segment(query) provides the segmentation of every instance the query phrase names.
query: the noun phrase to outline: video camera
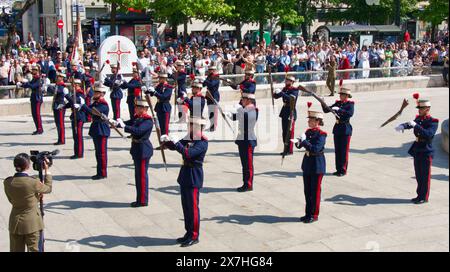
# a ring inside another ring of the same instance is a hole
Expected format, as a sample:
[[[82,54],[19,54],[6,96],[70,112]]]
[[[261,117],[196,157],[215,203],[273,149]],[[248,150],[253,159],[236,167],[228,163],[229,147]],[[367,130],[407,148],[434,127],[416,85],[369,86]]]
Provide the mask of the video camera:
[[[42,152],[36,151],[30,151],[30,159],[33,163],[33,169],[37,171],[42,171],[44,163],[47,158],[48,161],[48,165],[49,169],[52,165],[53,163],[53,157],[60,153],[60,151],[59,150],[55,150],[51,152],[47,151]]]

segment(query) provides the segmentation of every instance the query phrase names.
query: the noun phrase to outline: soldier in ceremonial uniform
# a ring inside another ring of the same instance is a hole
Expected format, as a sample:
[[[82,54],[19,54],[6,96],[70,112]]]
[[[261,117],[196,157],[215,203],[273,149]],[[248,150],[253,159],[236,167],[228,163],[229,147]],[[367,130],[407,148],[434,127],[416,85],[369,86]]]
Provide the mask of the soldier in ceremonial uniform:
[[[121,125],[127,133],[130,133],[132,137],[132,144],[130,152],[134,161],[135,171],[135,179],[137,195],[135,202],[131,203],[131,207],[139,207],[148,206],[148,172],[149,162],[153,154],[153,147],[149,139],[153,128],[153,119],[148,113],[149,106],[146,100],[138,98],[136,102],[136,112],[134,117],[131,121],[123,122],[120,118],[116,122]]]
[[[321,197],[321,186],[323,177],[326,171],[326,162],[324,154],[324,150],[326,141],[327,133],[321,130],[320,127],[324,125],[323,120],[324,114],[318,110],[314,110],[310,109],[308,112],[308,123],[309,129],[298,139],[291,140],[293,141],[298,149],[305,148],[306,152],[303,159],[302,166],[304,186],[304,190],[306,206],[305,211],[305,216],[301,217],[300,221],[304,223],[312,223],[318,220]]]
[[[416,137],[416,140],[411,147],[408,152],[414,159],[414,164],[415,174],[418,186],[416,192],[418,196],[410,200],[415,204],[420,204],[427,203],[429,199],[431,180],[431,169],[434,153],[434,149],[432,145],[433,139],[437,131],[439,124],[439,120],[434,118],[430,115],[431,103],[429,100],[418,100],[417,106],[419,113],[413,121],[401,124],[395,128],[397,131],[402,132],[406,129],[413,129],[413,132]]]
[[[84,85],[85,97],[85,102],[88,107],[91,105],[94,92],[93,88],[95,83],[95,78],[90,74],[90,70],[91,70],[90,66],[85,66],[84,68],[85,72],[82,76],[82,80]],[[92,120],[90,114],[85,117],[87,118],[86,122],[91,122]]]
[[[203,84],[211,94],[214,99],[219,103],[220,101],[220,94],[219,90],[220,84],[219,76],[216,66],[209,66],[208,73],[209,73]],[[210,127],[209,131],[213,132],[217,128],[218,120],[218,108],[215,104],[214,101],[207,96],[206,98],[207,100],[208,111],[210,123]]]
[[[121,106],[121,100],[123,97],[123,93],[120,86],[123,84],[123,80],[122,75],[119,74],[118,66],[114,64],[110,64],[112,75],[108,76],[104,81],[104,85],[110,88],[111,92],[110,96],[112,105],[113,115],[113,119],[116,120],[120,118],[121,118],[121,109],[120,104]]]
[[[176,72],[172,75],[177,83],[177,99],[181,98],[182,99],[187,96],[186,83],[187,77],[187,73],[185,69],[185,65],[183,61],[179,60],[178,59],[175,63],[176,67]],[[178,108],[178,114],[179,122],[183,122],[183,116],[185,121],[187,120],[187,112],[188,108],[184,105],[179,103]]]
[[[243,174],[243,186],[236,189],[239,192],[253,191],[254,167],[253,163],[254,159],[254,150],[257,145],[257,138],[255,132],[255,128],[259,112],[255,105],[255,95],[247,92],[243,92],[242,97],[242,107],[238,107],[237,113],[226,113],[231,120],[239,122],[239,129],[237,138],[235,142],[238,146],[241,162]]]
[[[206,98],[202,95],[202,91],[203,85],[200,81],[195,81],[192,85],[192,95],[190,99],[186,96],[177,99],[177,102],[188,108],[190,113],[190,117],[203,117],[203,113],[206,103]]]
[[[73,106],[75,105],[81,105],[85,104],[85,95],[84,91],[81,87],[82,81],[76,78],[73,83],[73,88],[75,95],[76,101],[73,100],[73,95],[66,95],[66,99],[70,102],[65,106],[72,109],[72,113],[70,117],[72,128],[72,134],[74,141],[74,155],[69,158],[73,160],[85,157],[84,156],[84,152],[83,129],[83,125],[87,120],[85,111],[79,110]],[[76,124],[75,121],[74,114],[76,114]]]
[[[333,130],[334,138],[335,154],[336,172],[332,174],[341,177],[347,175],[349,158],[350,142],[353,131],[352,125],[350,123],[350,119],[354,114],[354,102],[348,99],[353,97],[349,89],[341,87],[339,94],[340,96],[340,100],[337,100],[330,108],[335,111],[340,118],[336,120],[336,123]],[[326,113],[330,112],[325,108],[322,109]]]
[[[296,80],[294,76],[287,76],[285,86],[282,90],[278,89],[275,91],[274,98],[277,99],[282,98],[283,102],[283,106],[280,113],[279,117],[282,118],[282,134],[284,146],[284,150],[281,155],[293,155],[293,145],[290,139],[293,139],[295,131],[295,122],[297,119],[297,111],[295,107],[291,109],[290,103],[292,98],[296,105],[299,93],[299,89],[293,86]],[[293,117],[291,130],[289,132],[289,125],[291,121],[291,113]]]
[[[245,79],[239,85],[231,85],[232,88],[236,90],[240,90],[242,96],[243,93],[252,94],[254,95],[256,91],[256,82],[253,77],[254,77],[255,72],[253,71],[255,70],[249,69],[245,71]],[[242,105],[242,99],[239,104]],[[255,102],[256,104],[256,99]]]
[[[55,123],[57,131],[58,141],[53,145],[65,145],[65,110],[66,112],[65,106],[65,102],[64,100],[65,96],[69,94],[69,90],[66,87],[64,80],[66,77],[66,75],[62,73],[57,73],[55,94],[54,95],[52,105]]]
[[[82,79],[83,75],[82,72],[79,71],[78,67],[78,63],[76,61],[72,61],[71,63],[71,67],[67,74],[68,78],[70,78],[71,81],[75,79]]]
[[[92,113],[92,109],[95,108],[105,117],[107,118],[109,111],[109,107],[107,102],[104,98],[107,91],[104,87],[97,87],[94,92],[93,103],[89,107],[84,104],[82,99],[80,104],[75,104],[74,107],[81,110],[88,114],[92,115],[92,121],[89,132],[89,135],[93,138],[96,156],[97,166],[97,173],[91,178],[94,180],[99,180],[107,178],[107,143],[110,136],[110,126],[98,116]]]
[[[190,118],[189,133],[184,139],[180,141],[174,136],[162,135],[161,140],[169,149],[178,151],[182,156],[183,160],[183,164],[179,172],[178,181],[180,185],[180,191],[184,217],[186,233],[182,238],[177,239],[177,242],[181,244],[181,247],[189,247],[199,242],[200,220],[199,197],[199,191],[203,186],[204,173],[203,170],[203,164],[208,147],[208,140],[203,134],[203,130],[207,120],[196,117]]]
[[[9,201],[13,205],[9,219],[10,252],[25,252],[25,246],[31,252],[36,252],[40,251],[40,236],[43,229],[44,225],[40,210],[38,206],[41,194],[49,194],[52,190],[52,177],[47,164],[49,162],[44,162],[43,168],[44,172],[44,184],[38,179],[29,176],[26,172],[31,166],[31,162],[28,155],[23,153],[17,155],[14,159],[14,165],[16,172],[15,176],[5,179],[4,184],[5,193]]]
[[[38,65],[33,64],[32,68],[32,72],[33,78],[30,82],[18,82],[17,87],[30,88],[32,92],[30,98],[32,115],[36,130],[32,135],[38,135],[43,134],[43,130],[41,112],[41,108],[43,101],[43,96],[41,88],[41,80]]]
[[[156,103],[155,109],[160,126],[162,135],[169,133],[169,125],[172,106],[171,107],[170,101],[172,94],[173,90],[173,86],[172,86],[167,83],[168,75],[165,73],[159,73],[159,83],[156,88],[150,87],[147,91],[151,96],[155,96],[158,100],[157,105]]]
[[[140,98],[141,96],[141,86],[142,88],[141,80],[139,75],[139,71],[137,69],[133,69],[133,75],[132,79],[128,82],[124,82],[121,86],[122,89],[128,89],[127,102],[126,100],[128,107],[130,116],[130,120],[133,121],[135,117],[135,106],[136,100]]]

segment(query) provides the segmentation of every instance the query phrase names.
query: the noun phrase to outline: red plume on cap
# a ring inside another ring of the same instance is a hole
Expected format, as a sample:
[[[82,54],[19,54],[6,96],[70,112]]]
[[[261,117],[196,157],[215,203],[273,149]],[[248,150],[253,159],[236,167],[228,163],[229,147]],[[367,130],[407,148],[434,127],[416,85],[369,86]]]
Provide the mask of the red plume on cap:
[[[242,63],[241,66],[242,69],[245,69],[246,66],[245,63]]]
[[[284,70],[287,74],[290,70],[289,66],[285,66]]]
[[[312,104],[312,102],[307,102],[308,109],[309,108],[311,108]]]
[[[340,87],[344,86],[343,85],[343,80],[341,77],[339,84]]]
[[[110,60],[106,60],[106,64],[110,65],[108,64],[110,64]]]
[[[189,76],[192,81],[196,80],[195,79],[195,74],[190,74],[190,76]]]
[[[156,73],[160,72],[161,68],[159,67],[158,66],[155,70]]]
[[[418,93],[414,93],[413,95],[414,99],[418,100],[420,96],[420,94]]]

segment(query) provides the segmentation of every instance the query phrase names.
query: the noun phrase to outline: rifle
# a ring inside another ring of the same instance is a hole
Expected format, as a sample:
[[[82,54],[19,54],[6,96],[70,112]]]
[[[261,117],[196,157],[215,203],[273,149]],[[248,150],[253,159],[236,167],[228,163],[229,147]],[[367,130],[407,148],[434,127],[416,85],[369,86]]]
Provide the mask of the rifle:
[[[338,119],[340,119],[340,117],[335,110],[331,109],[325,102],[325,101],[316,94],[314,92],[307,90],[304,86],[300,85],[299,84],[298,89],[301,91],[309,94],[315,98],[315,99],[319,101],[323,109],[334,114],[334,116]]]
[[[287,150],[290,144],[290,137],[292,133],[292,128],[295,121],[294,118],[294,114],[296,101],[296,97],[292,95],[290,95],[290,116],[288,128],[288,131],[285,137],[284,148],[283,152],[281,165],[283,165],[284,160],[288,152]]]
[[[109,121],[108,117],[103,114],[94,107],[92,107],[92,114],[96,116],[101,118],[101,120],[108,123],[120,136],[126,140],[126,138],[120,130],[113,124]]]
[[[43,228],[40,232],[39,242],[38,246],[39,250],[39,252],[44,252],[45,248],[44,246],[45,240],[44,231]],[[39,203],[42,220],[44,219],[44,209],[43,194],[40,194],[39,197]],[[44,183],[44,178],[42,168],[41,166],[39,169],[39,179],[41,183]]]
[[[408,107],[409,103],[407,99],[404,99],[403,103],[402,104],[401,109],[393,116],[381,125],[380,128],[381,128],[392,122],[398,118],[403,112],[406,107]]]
[[[173,93],[174,97],[174,114],[176,117],[177,113],[177,108],[178,110],[177,103],[177,95],[179,91],[178,88],[179,88],[178,83],[178,71],[176,71],[176,73],[174,75],[174,95]],[[175,118],[174,120],[176,120]]]
[[[269,76],[269,80],[271,92],[272,98],[272,104],[273,108],[275,108],[274,103],[274,87],[272,73],[272,67],[269,62],[268,70]]]
[[[152,102],[150,96],[147,94],[145,94],[145,98],[150,108],[153,120],[155,120],[155,127],[159,144],[161,148],[162,149],[160,149],[163,161],[166,171],[167,172],[168,171],[167,166],[167,162],[164,150],[164,144],[161,140],[161,130],[158,118],[157,117],[155,114]],[[150,79],[151,78],[147,77],[145,83],[146,87],[148,88],[150,83]],[[142,85],[142,79],[140,79],[141,83]],[[138,70],[139,72],[139,68],[137,68]]]
[[[212,95],[208,89],[206,91],[206,96],[213,101],[213,102],[218,108],[222,116],[226,123],[233,132],[234,134],[235,132],[235,131],[226,117],[222,108],[215,98]]]
[[[71,81],[73,92],[73,101],[74,101],[72,109],[73,111],[73,119],[75,127],[75,131],[78,131],[77,112],[77,111],[74,105],[75,105],[77,101],[76,96],[76,90],[73,84],[74,84],[74,76],[71,76]]]

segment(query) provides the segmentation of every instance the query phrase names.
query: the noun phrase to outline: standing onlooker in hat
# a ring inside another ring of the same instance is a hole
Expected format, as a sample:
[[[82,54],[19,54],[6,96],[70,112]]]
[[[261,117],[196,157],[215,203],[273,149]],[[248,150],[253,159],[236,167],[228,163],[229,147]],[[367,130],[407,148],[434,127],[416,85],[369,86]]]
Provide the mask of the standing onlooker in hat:
[[[335,154],[336,172],[332,174],[339,177],[346,176],[348,169],[349,154],[350,146],[350,142],[353,131],[352,125],[350,123],[350,119],[354,113],[354,102],[348,99],[353,97],[350,90],[341,86],[339,94],[340,96],[340,100],[337,100],[330,108],[335,111],[340,118],[336,119],[336,123],[333,129],[334,139]],[[330,111],[323,107],[324,112],[327,113]]]
[[[303,172],[304,192],[306,205],[305,210],[305,216],[301,217],[300,221],[304,223],[312,223],[318,220],[320,208],[321,194],[321,186],[323,177],[326,172],[326,162],[324,154],[324,150],[326,141],[327,133],[321,130],[320,127],[324,125],[323,121],[324,115],[320,110],[314,110],[310,108],[311,103],[308,103],[308,123],[309,129],[298,139],[291,140],[296,143],[296,147],[300,149],[304,147],[306,151],[303,160],[301,168]]]
[[[297,119],[297,111],[295,106],[291,109],[291,102],[296,105],[299,93],[299,89],[293,86],[296,80],[294,76],[287,76],[285,83],[285,87],[281,90],[279,89],[275,90],[274,98],[277,99],[282,98],[283,102],[283,106],[280,113],[279,117],[282,118],[282,137],[284,145],[284,149],[281,155],[293,155],[293,144],[289,139],[293,139],[295,131],[295,122]],[[292,115],[293,120],[290,119]]]
[[[431,102],[428,100],[419,100],[419,94],[415,94],[415,99],[417,99],[417,108],[419,113],[413,121],[401,124],[395,128],[397,131],[402,132],[406,129],[413,129],[414,135],[416,136],[416,140],[411,147],[408,152],[414,159],[414,164],[415,174],[418,186],[417,187],[417,196],[411,200],[414,204],[422,204],[428,202],[429,198],[431,181],[431,169],[434,152],[434,149],[432,145],[433,139],[439,126],[439,120],[430,116]]]
[[[168,75],[164,72],[160,72],[158,76],[159,76],[159,83],[156,88],[150,87],[147,91],[151,96],[155,96],[158,100],[157,105],[156,103],[155,109],[160,126],[161,130],[161,134],[169,134],[169,125],[172,107],[170,101],[173,91],[173,87],[167,83]]]
[[[115,123],[123,127],[125,132],[131,134],[132,142],[130,152],[134,161],[135,171],[136,201],[131,203],[131,207],[135,208],[140,207],[148,206],[149,197],[148,194],[148,172],[149,162],[153,154],[153,147],[150,141],[151,134],[153,127],[153,119],[148,113],[149,105],[146,100],[140,98],[136,98],[135,118],[127,122],[123,122],[120,118]]]
[[[198,117],[190,118],[188,135],[179,141],[175,136],[161,135],[161,141],[165,143],[165,146],[180,153],[183,159],[183,164],[181,167],[178,178],[178,182],[180,186],[180,191],[184,217],[186,233],[183,237],[177,239],[177,243],[181,243],[181,247],[189,247],[199,242],[200,230],[200,210],[199,206],[200,196],[200,190],[203,186],[204,176],[203,165],[208,148],[208,139],[204,136],[203,131],[206,124],[206,120]]]

